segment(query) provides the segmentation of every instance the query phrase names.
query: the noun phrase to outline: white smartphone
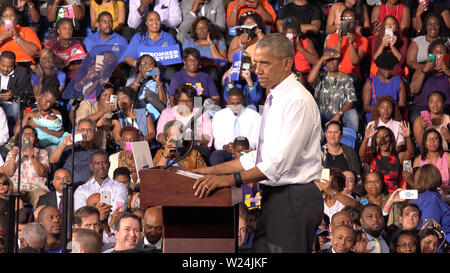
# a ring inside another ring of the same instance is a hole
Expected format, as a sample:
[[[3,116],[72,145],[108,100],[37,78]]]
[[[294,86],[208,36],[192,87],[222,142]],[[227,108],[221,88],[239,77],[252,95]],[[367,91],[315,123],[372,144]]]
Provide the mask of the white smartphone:
[[[393,37],[394,33],[393,35],[393,29],[391,28],[385,28],[385,35],[391,37]]]
[[[105,191],[101,193],[100,194],[100,202],[108,205],[111,205],[111,192],[109,191]]]
[[[101,71],[103,68],[104,56],[102,55],[97,55],[96,57],[95,66],[95,70],[97,71]]]
[[[83,142],[87,141],[85,140],[87,139],[85,134],[75,134],[74,140],[72,140],[76,143]]]
[[[323,168],[322,171],[321,177],[321,181],[319,182],[325,182],[323,181],[324,179],[329,181],[330,179],[330,169],[328,168]]]
[[[242,69],[247,70],[251,69],[250,68],[250,63],[243,63],[242,65]]]
[[[110,95],[110,100],[108,101],[112,104],[117,105],[117,95]]]
[[[418,199],[418,191],[416,190],[401,190],[399,194],[400,199]]]
[[[410,160],[404,160],[403,163],[403,170],[408,172],[411,173],[412,169],[412,161]]]

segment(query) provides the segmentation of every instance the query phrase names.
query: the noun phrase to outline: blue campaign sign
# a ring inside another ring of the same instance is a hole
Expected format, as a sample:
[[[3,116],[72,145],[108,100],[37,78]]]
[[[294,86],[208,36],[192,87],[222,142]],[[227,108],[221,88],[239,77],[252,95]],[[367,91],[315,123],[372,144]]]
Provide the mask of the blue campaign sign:
[[[241,65],[242,61],[243,51],[237,51],[232,54],[233,61],[232,68],[232,72],[230,78],[231,81],[237,81],[239,80]]]
[[[122,55],[127,47],[118,45],[96,45],[89,50],[88,54],[81,64],[79,68],[65,89],[62,95],[62,98],[68,100],[75,96],[83,95],[83,99],[95,102],[97,97],[104,85],[109,79]]]
[[[176,45],[159,47],[153,46],[139,46],[138,51],[139,49],[139,56],[146,55],[150,55],[154,58],[158,65],[165,65],[163,66],[175,64],[182,63],[181,53],[179,45],[178,44]]]

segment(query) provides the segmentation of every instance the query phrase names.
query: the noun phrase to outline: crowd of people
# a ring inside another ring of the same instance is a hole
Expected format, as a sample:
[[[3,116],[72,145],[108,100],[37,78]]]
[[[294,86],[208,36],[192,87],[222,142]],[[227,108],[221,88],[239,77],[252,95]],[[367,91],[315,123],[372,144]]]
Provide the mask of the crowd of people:
[[[218,0],[103,0],[65,1],[20,0],[12,5],[6,2],[0,4],[0,212],[6,215],[9,193],[20,192],[20,200],[16,209],[19,216],[19,246],[21,252],[62,252],[63,182],[75,183],[72,252],[162,251],[162,207],[141,208],[139,170],[134,159],[133,141],[148,143],[153,165],[162,167],[173,165],[193,171],[236,159],[257,148],[262,124],[263,106],[270,91],[254,62],[258,42],[272,33],[280,33],[291,41],[294,50],[292,74],[312,95],[319,109],[322,128],[322,167],[330,170],[330,177],[316,182],[323,195],[324,216],[314,238],[313,252],[326,253],[427,253],[448,252],[450,247],[450,51],[450,2],[443,0],[324,0],[318,1]],[[259,183],[242,184],[243,197],[240,205],[238,241],[240,252],[250,251],[264,198]],[[0,245],[4,244],[4,231],[12,224],[0,216]],[[417,199],[404,199],[400,193],[405,189],[418,190]],[[307,134],[295,120],[291,120],[292,133]],[[178,56],[174,62],[166,62],[158,56]],[[109,192],[110,204],[103,203],[100,195]],[[206,100],[214,103],[204,111],[202,106]]]

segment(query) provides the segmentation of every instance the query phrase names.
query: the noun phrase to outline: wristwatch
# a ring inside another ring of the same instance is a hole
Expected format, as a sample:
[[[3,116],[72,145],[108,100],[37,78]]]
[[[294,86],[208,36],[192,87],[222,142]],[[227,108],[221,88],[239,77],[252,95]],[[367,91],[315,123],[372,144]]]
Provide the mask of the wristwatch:
[[[234,172],[233,174],[235,182],[235,186],[238,188],[240,188],[242,184],[242,179],[240,173],[241,172]]]

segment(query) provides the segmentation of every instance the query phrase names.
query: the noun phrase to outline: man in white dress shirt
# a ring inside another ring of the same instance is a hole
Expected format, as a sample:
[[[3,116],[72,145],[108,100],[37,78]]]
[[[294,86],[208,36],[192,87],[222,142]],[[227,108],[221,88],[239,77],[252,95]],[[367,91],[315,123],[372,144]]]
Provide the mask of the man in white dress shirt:
[[[239,160],[234,160],[210,167],[194,170],[195,172],[206,175],[195,182],[194,187],[195,195],[202,198],[223,187],[235,186],[240,187],[242,183],[260,182],[262,193],[262,213],[257,225],[253,247],[254,252],[275,252],[279,253],[294,252],[311,252],[314,235],[323,218],[323,201],[321,192],[314,182],[319,180],[322,167],[320,161],[320,141],[321,131],[320,114],[316,103],[308,90],[297,81],[292,71],[294,49],[292,43],[283,34],[270,34],[259,41],[255,48],[254,60],[259,81],[262,86],[270,91],[266,101],[262,119],[258,146],[257,150],[241,156]]]
[[[161,23],[162,24],[173,29],[177,28],[182,21],[182,14],[180,6],[178,0],[129,0],[129,14],[127,23],[130,28],[137,29],[149,11],[156,11],[160,15]]]
[[[233,159],[234,149],[233,143],[237,137],[246,137],[249,141],[250,149],[255,150],[258,143],[259,132],[261,120],[260,114],[254,110],[248,107],[244,107],[244,97],[242,91],[238,88],[233,88],[229,91],[228,100],[228,106],[215,114],[212,121],[214,141],[215,151],[211,153],[209,158],[211,165],[216,165]]]
[[[128,190],[125,185],[108,177],[108,172],[110,165],[108,154],[104,150],[100,150],[92,154],[90,166],[94,174],[92,178],[82,185],[77,188],[74,194],[74,211],[78,210],[81,207],[86,206],[86,201],[90,195],[97,193],[101,193],[108,190],[111,194],[111,198],[112,214],[117,208],[124,212],[127,208],[128,196]]]

